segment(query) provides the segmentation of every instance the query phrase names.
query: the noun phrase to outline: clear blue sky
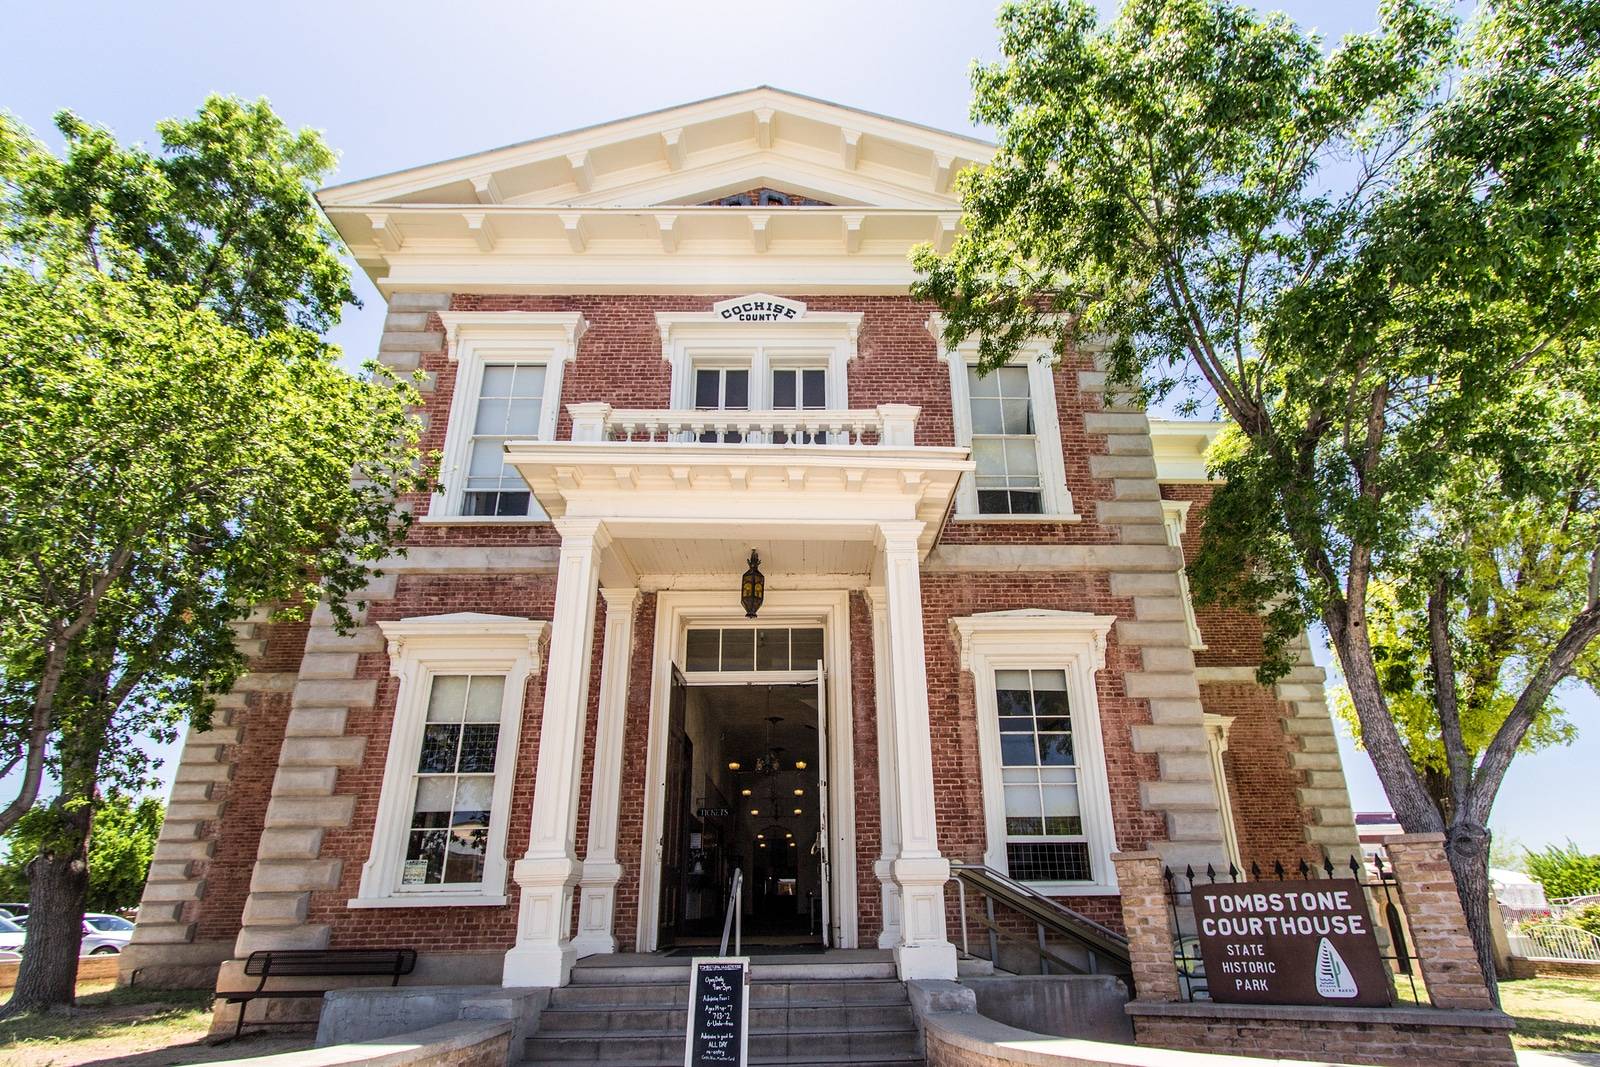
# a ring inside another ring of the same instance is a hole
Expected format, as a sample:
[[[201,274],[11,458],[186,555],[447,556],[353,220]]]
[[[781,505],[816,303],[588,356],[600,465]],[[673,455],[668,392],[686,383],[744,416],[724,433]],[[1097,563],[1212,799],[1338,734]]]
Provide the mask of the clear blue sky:
[[[342,156],[338,179],[360,178],[765,83],[942,128],[969,132],[967,71],[972,60],[995,55],[994,9],[990,0],[823,0],[773,7],[668,0],[494,3],[324,2],[130,4],[109,2],[12,4],[6,18],[13,43],[0,70],[0,104],[44,134],[55,111],[66,106],[130,139],[150,140],[156,119],[191,112],[208,91],[268,97],[290,124],[318,127]],[[1593,795],[1600,772],[1600,703],[1585,695],[1577,706],[1588,733],[1575,746],[1517,760],[1497,806],[1496,830],[1530,845],[1571,837],[1600,851],[1600,821],[1580,798]],[[1373,25],[1376,0],[1288,0],[1272,5],[1330,38]],[[350,313],[335,338],[358,360],[376,351],[383,302],[358,273],[364,309]],[[1345,740],[1347,767],[1358,811],[1388,808],[1369,765]]]

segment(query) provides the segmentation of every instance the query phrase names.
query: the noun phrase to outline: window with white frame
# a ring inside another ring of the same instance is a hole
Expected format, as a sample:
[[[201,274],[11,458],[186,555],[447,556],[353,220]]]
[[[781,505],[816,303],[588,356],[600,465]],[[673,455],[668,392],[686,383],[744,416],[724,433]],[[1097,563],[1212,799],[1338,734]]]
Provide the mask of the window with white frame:
[[[537,645],[546,623],[516,617],[463,613],[379,622],[388,642],[391,672],[400,680],[370,853],[353,907],[504,904],[506,898],[507,821],[526,680],[537,668]]]
[[[1009,364],[984,374],[978,374],[978,342],[975,338],[952,350],[944,345],[942,316],[934,315],[927,323],[949,368],[956,445],[971,447],[976,471],[964,477],[956,497],[956,517],[989,521],[1077,521],[1066,479],[1052,360],[1043,342],[1028,346]]]
[[[973,672],[977,704],[986,829],[985,863],[1050,893],[1114,892],[1115,876],[1109,857],[1116,847],[1094,676],[1104,665],[1105,639],[1115,618],[1077,612],[1032,609],[986,613],[951,619],[964,668]]]
[[[455,379],[441,468],[442,492],[436,494],[429,511],[429,521],[518,521],[545,517],[520,475],[503,460],[506,443],[518,440],[550,440],[554,438],[564,368],[573,358],[585,324],[581,314],[560,312],[440,312],[446,328],[448,353],[455,366]]]

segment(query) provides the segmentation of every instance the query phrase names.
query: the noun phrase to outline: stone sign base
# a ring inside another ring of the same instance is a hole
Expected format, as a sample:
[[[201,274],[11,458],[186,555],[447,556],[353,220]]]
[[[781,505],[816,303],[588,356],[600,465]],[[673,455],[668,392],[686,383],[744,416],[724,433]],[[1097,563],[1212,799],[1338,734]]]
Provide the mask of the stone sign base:
[[[1501,1011],[1221,1004],[1209,1002],[1159,1002],[1135,1000],[1127,1005],[1138,1044],[1183,1050],[1288,1059],[1418,1067],[1514,1067],[1516,1059],[1509,1037],[1515,1022]]]

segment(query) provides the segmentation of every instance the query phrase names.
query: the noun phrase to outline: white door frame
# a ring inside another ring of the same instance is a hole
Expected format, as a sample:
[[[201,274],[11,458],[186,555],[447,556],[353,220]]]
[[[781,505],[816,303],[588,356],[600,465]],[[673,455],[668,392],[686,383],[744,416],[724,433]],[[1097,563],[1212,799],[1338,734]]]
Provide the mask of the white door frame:
[[[852,704],[850,696],[850,637],[848,592],[844,590],[769,590],[758,621],[792,625],[809,622],[823,625],[829,717],[827,742],[831,784],[828,848],[832,877],[829,889],[836,932],[833,942],[839,948],[855,948],[858,942]],[[665,785],[667,704],[674,661],[681,659],[684,634],[690,623],[712,625],[745,621],[736,586],[725,590],[665,591],[657,595],[653,657],[636,940],[638,952],[654,951],[657,947],[660,895],[660,844],[663,832],[663,790]],[[779,671],[762,681],[783,682]]]

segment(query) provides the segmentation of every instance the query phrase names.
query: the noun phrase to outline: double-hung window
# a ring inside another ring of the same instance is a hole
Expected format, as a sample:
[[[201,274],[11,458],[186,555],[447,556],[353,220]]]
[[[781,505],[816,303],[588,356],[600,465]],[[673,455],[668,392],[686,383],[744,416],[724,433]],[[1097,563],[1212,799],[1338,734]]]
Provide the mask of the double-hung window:
[[[694,368],[694,407],[700,411],[746,411],[750,409],[750,368],[747,361],[709,360],[703,363],[697,362]],[[702,442],[740,443],[744,435],[733,430],[705,430],[697,438]]]
[[[976,470],[964,478],[956,496],[956,517],[989,521],[1077,521],[1071,494],[1067,487],[1054,372],[1048,349],[1041,344],[1028,345],[1010,363],[983,374],[978,373],[978,341],[974,338],[953,349],[944,344],[942,316],[934,315],[927,324],[949,369],[956,445],[970,447]]]
[[[967,368],[972,433],[971,440],[978,513],[989,515],[1037,515],[1044,512],[1039,443],[1027,368],[1009,365],[982,376],[974,365]]]
[[[447,352],[456,369],[440,474],[444,490],[434,496],[426,521],[518,521],[545,517],[519,473],[503,461],[508,441],[554,439],[565,365],[573,359],[585,324],[581,314],[562,312],[445,312],[438,313],[446,328]]]
[[[977,707],[986,835],[985,863],[1045,892],[1080,894],[1114,891],[1115,875],[1110,858],[1116,846],[1094,675],[1104,667],[1105,640],[1115,618],[1071,611],[1024,609],[984,613],[950,620],[960,648],[962,667],[973,675]]]
[[[772,367],[771,373],[770,407],[775,411],[819,411],[828,409],[828,373],[826,365],[811,365],[796,363]],[[801,431],[792,435],[794,442],[807,444],[826,443],[826,434]],[[774,431],[774,443],[788,443],[792,437],[786,430]]]
[[[503,460],[505,442],[512,440],[538,439],[547,374],[544,363],[488,363],[483,367],[474,414],[464,489],[462,514],[470,516],[527,516],[530,508],[530,493],[521,476]]]
[[[369,858],[362,871],[359,894],[351,907],[505,904],[507,825],[527,677],[537,669],[536,649],[546,623],[517,617],[461,613],[379,622],[388,643],[391,671],[399,681]]]

